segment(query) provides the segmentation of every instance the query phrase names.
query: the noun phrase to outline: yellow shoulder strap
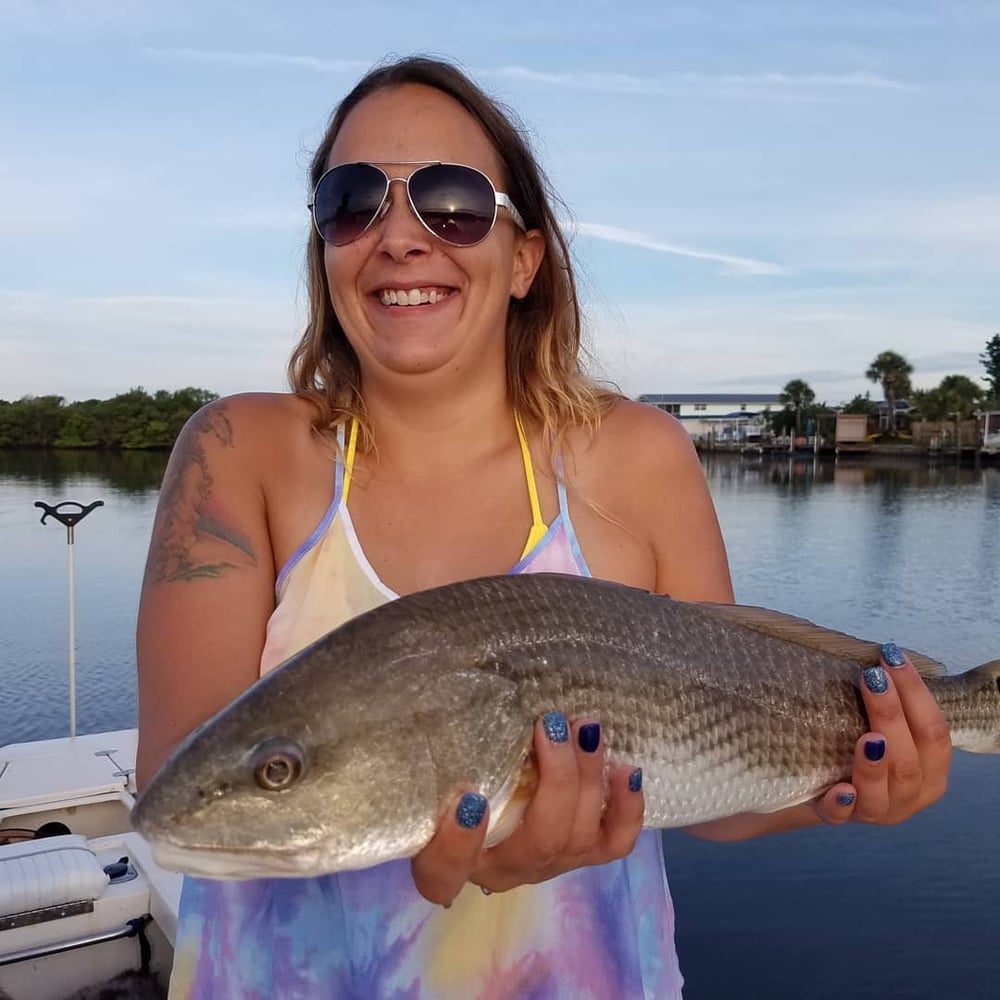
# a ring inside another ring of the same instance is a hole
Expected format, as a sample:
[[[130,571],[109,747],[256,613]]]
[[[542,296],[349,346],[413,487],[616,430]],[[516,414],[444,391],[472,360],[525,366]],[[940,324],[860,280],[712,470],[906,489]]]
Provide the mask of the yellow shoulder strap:
[[[543,520],[540,507],[531,457],[526,438],[519,416],[515,413],[515,423],[523,459],[532,517],[532,524],[521,558],[525,557],[546,534],[548,527]]]
[[[342,503],[346,504],[349,492],[352,471],[355,457],[358,432],[358,425],[356,420],[352,420],[348,444],[345,459],[345,463],[342,493]]]

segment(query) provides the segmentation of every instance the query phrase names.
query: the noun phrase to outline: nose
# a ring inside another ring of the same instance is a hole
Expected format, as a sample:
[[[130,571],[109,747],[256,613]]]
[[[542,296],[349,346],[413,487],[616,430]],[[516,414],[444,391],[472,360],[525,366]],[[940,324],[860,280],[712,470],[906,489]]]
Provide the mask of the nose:
[[[412,256],[431,252],[431,235],[417,217],[408,200],[404,178],[390,178],[389,187],[385,200],[379,212],[378,223],[378,248],[396,260],[403,260]]]

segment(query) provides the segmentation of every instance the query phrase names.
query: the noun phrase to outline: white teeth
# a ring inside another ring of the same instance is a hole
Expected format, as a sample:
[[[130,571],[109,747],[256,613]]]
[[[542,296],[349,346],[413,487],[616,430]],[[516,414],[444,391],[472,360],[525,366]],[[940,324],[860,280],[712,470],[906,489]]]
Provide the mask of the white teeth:
[[[410,306],[425,304],[432,304],[442,300],[450,294],[450,290],[434,288],[415,288],[410,290],[398,289],[384,289],[380,291],[379,298],[383,305]]]

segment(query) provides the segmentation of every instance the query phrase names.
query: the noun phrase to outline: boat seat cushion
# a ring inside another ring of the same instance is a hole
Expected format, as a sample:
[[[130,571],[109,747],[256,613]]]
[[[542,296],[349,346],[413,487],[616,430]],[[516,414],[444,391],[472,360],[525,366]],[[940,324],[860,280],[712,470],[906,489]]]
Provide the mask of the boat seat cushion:
[[[100,863],[82,835],[63,835],[0,846],[0,917],[80,901],[95,900],[102,895],[109,881]]]

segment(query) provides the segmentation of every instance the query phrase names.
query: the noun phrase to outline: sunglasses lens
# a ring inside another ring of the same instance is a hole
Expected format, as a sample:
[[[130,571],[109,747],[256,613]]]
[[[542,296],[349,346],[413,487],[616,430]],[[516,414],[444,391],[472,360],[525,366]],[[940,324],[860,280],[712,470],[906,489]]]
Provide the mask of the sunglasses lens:
[[[488,178],[474,169],[460,165],[436,164],[417,169],[410,178],[409,191],[413,205],[425,225],[439,238],[455,246],[470,246],[483,240],[491,231],[496,215],[495,192]]]
[[[379,169],[369,164],[342,164],[324,174],[315,190],[313,211],[316,227],[325,242],[338,246],[343,246],[357,239],[372,222],[385,196],[387,184],[386,178]]]

